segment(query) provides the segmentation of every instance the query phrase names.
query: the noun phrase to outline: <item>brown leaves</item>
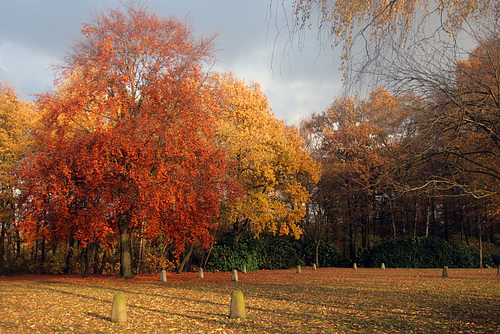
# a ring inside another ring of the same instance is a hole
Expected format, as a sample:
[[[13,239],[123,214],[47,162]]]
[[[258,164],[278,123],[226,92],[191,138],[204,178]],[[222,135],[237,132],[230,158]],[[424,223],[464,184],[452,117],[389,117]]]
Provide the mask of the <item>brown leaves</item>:
[[[448,279],[441,278],[441,269],[389,269],[382,271],[378,269],[322,268],[315,271],[306,266],[299,276],[294,269],[274,271],[259,271],[241,275],[239,282],[230,282],[230,273],[205,273],[205,279],[198,279],[196,272],[168,276],[167,282],[160,283],[157,276],[142,276],[137,279],[125,282],[109,277],[92,277],[86,280],[63,276],[40,276],[0,279],[0,330],[6,333],[63,331],[84,333],[97,332],[122,332],[126,333],[149,332],[209,333],[214,332],[232,333],[241,332],[329,333],[346,332],[376,333],[399,332],[497,332],[500,326],[496,311],[500,304],[496,270],[452,269]],[[243,321],[228,319],[231,292],[237,289],[244,291],[247,319]],[[110,321],[112,299],[116,292],[126,293],[128,323],[116,324]]]
[[[309,141],[312,154],[322,165],[323,171],[318,194],[325,197],[318,200],[329,202],[332,196],[345,197],[348,201],[352,201],[352,196],[358,196],[365,205],[368,197],[377,191],[381,192],[388,182],[390,166],[393,161],[392,150],[397,146],[405,116],[400,106],[400,101],[383,89],[379,88],[371,93],[369,100],[357,101],[351,98],[340,98],[334,101],[330,108],[319,114],[315,114],[301,125],[302,131]],[[346,208],[350,205],[336,205],[335,210],[340,206]]]

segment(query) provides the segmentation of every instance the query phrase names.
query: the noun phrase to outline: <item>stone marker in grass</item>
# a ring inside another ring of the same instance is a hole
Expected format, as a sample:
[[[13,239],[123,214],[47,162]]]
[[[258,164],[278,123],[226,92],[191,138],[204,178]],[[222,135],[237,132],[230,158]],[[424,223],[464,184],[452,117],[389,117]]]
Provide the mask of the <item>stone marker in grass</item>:
[[[296,271],[296,273],[301,273],[301,266],[299,266],[301,265],[297,266]]]
[[[448,277],[449,275],[448,271],[448,267],[446,266],[444,266],[443,269],[442,277]]]
[[[232,276],[231,280],[234,281],[236,281],[237,283],[238,279],[238,271],[236,270],[232,270]]]
[[[202,268],[199,268],[198,277],[200,278],[204,278],[204,273]]]
[[[111,321],[114,322],[126,322],[126,302],[125,295],[120,292],[115,294],[113,299],[112,310]]]
[[[166,282],[166,270],[161,270],[160,275],[160,281],[164,282],[165,280]]]
[[[386,269],[385,264],[386,263],[382,263],[381,265],[381,269],[384,270]]]
[[[242,320],[246,318],[245,310],[244,297],[242,291],[238,290],[236,290],[232,292],[231,296],[231,300],[230,313],[229,318],[234,318],[232,319],[238,318]]]
[[[316,264],[314,263],[312,267],[313,270],[316,270],[317,268]]]
[[[245,264],[244,266],[243,264],[242,273],[247,273],[247,269]]]
[[[356,269],[354,270],[358,269],[357,266],[357,265],[355,262],[353,265],[353,269]]]

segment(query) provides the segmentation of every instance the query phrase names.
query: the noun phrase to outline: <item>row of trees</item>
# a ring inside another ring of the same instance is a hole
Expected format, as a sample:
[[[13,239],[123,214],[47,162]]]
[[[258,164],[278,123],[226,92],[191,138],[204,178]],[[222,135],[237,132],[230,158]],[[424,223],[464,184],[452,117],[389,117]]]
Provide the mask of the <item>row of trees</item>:
[[[3,157],[9,165],[4,167],[8,199],[3,201],[1,259],[12,260],[12,254],[19,254],[25,241],[30,245],[34,260],[40,248],[42,260],[50,249],[53,255],[60,250],[66,253],[68,269],[75,247],[82,255],[82,272],[88,273],[89,254],[101,254],[118,246],[120,257],[120,277],[133,277],[131,236],[143,251],[143,245],[168,246],[170,254],[177,259],[177,271],[181,271],[196,247],[211,248],[216,230],[232,231],[236,238],[244,232],[257,236],[265,233],[301,236],[299,223],[304,215],[309,194],[304,185],[318,181],[319,169],[309,156],[297,130],[276,119],[258,85],[248,85],[232,75],[207,72],[213,53],[213,37],[196,38],[187,24],[174,18],[163,19],[145,8],[127,5],[119,9],[96,15],[90,23],[84,25],[81,38],[68,53],[59,67],[55,90],[38,96],[35,108],[17,99],[11,87],[2,85],[2,111],[10,117],[23,117],[30,121],[2,123],[7,132],[9,124],[22,133],[6,133],[8,139],[21,141],[11,145],[6,141]]]
[[[121,277],[174,264],[175,270],[182,271],[193,254],[199,266],[206,266],[216,239],[246,240],[247,236],[289,235],[315,247],[316,263],[321,263],[320,249],[335,242],[344,261],[357,261],[360,247],[369,250],[383,240],[431,236],[477,244],[498,242],[499,149],[500,53],[498,14],[492,2],[465,2],[466,6],[445,2],[433,10],[428,1],[320,2],[296,1],[297,28],[306,27],[313,11],[318,9],[323,28],[332,22],[331,32],[336,42],[343,41],[346,87],[350,87],[354,76],[380,85],[364,98],[346,94],[336,99],[328,109],[303,121],[299,129],[276,120],[261,89],[230,74],[208,72],[213,54],[213,36],[197,39],[186,24],[173,18],[164,19],[142,7],[125,6],[123,10],[112,10],[95,16],[82,30],[82,39],[74,45],[59,68],[55,91],[39,95],[35,106],[19,100],[11,87],[3,83],[0,96],[2,139],[2,197],[0,257],[4,267],[29,249],[33,260],[57,257],[63,272],[74,270],[77,253],[81,260],[80,270],[86,274],[92,261],[95,272],[109,271],[105,265],[113,262],[107,251],[118,251]],[[369,41],[365,61],[352,66],[350,55],[356,48],[356,39]],[[424,21],[437,13],[442,23],[427,39]],[[442,33],[467,40],[474,48],[463,48],[440,37]],[[420,11],[414,9],[420,3],[424,4]]]
[[[414,46],[412,56],[400,51],[399,62],[392,62],[392,68],[378,74],[379,83],[385,83],[397,96],[380,87],[372,91],[366,100],[341,96],[326,110],[304,121],[300,127],[315,160],[321,162],[323,174],[310,203],[311,228],[318,234],[329,232],[343,248],[344,258],[356,259],[360,247],[370,249],[382,239],[424,236],[435,236],[448,240],[454,239],[469,243],[476,239],[481,255],[484,242],[498,245],[500,234],[499,209],[500,105],[500,39],[497,19],[476,25],[468,37],[477,47],[467,52],[445,42],[439,44]]]

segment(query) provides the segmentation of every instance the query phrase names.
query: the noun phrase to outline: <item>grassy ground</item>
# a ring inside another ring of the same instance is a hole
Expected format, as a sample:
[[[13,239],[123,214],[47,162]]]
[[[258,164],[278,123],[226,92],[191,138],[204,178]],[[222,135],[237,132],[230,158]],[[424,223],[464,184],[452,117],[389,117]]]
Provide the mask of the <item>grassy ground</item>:
[[[82,279],[75,276],[24,276],[0,278],[0,333],[255,333],[496,333],[500,333],[500,277],[495,269],[450,269],[450,277],[443,278],[441,269],[367,269],[321,268],[315,271],[304,267],[299,275],[294,270],[262,271],[239,275],[239,282],[231,282],[231,273],[205,273],[205,278],[199,279],[195,273],[167,274],[167,282],[159,282],[159,276],[141,276],[131,280],[122,280],[111,277],[93,277]],[[245,297],[247,320],[228,319],[231,291],[241,288]],[[125,293],[127,300],[127,323],[112,323],[110,319],[113,295],[118,292]]]

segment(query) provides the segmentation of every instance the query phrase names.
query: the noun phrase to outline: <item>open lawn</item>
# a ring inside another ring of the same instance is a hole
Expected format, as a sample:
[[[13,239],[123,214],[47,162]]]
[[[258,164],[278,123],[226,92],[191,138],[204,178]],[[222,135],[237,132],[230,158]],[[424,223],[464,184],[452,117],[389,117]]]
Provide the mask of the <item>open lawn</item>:
[[[310,266],[297,275],[296,269],[239,273],[239,282],[231,282],[231,273],[206,273],[202,280],[196,273],[168,274],[166,282],[159,282],[159,276],[140,276],[131,280],[123,280],[108,276],[96,276],[83,279],[76,276],[21,276],[0,278],[0,333],[253,333],[462,333],[500,333],[500,277],[495,269],[449,269],[450,277],[442,278],[442,269],[373,269],[321,268],[315,271]],[[231,291],[241,288],[245,297],[247,320],[228,319]],[[112,323],[110,319],[113,295],[123,291],[127,300],[127,323]]]

